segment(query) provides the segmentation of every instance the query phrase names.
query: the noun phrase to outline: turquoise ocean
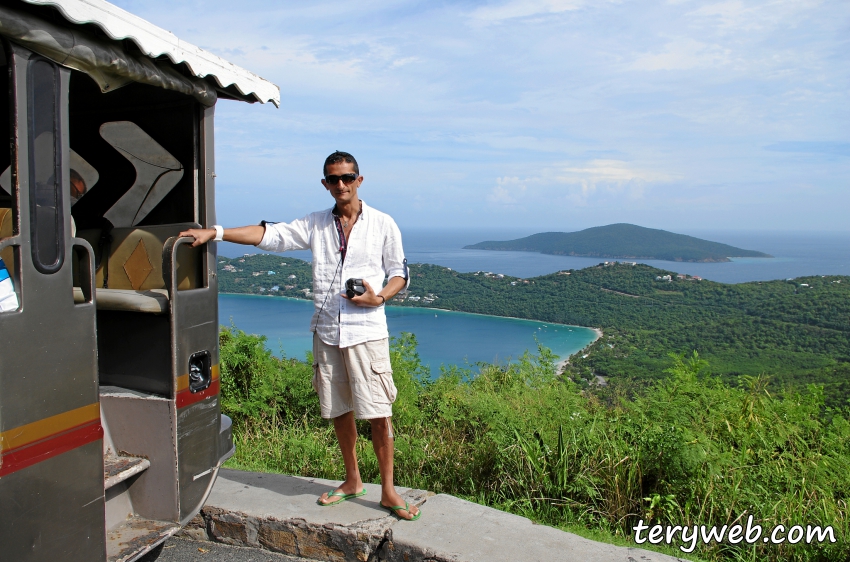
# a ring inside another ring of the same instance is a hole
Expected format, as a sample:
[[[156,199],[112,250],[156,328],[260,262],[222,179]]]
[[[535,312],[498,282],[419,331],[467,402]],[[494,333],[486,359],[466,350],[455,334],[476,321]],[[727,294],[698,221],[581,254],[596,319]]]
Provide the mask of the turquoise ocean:
[[[588,328],[516,319],[438,310],[389,306],[386,310],[390,334],[397,337],[402,331],[415,334],[419,343],[418,351],[422,362],[430,367],[432,375],[439,375],[441,365],[473,366],[477,362],[505,362],[516,359],[527,350],[537,353],[537,342],[549,348],[562,359],[582,349],[595,339],[595,332]],[[266,336],[268,346],[276,355],[302,359],[312,347],[312,334],[308,331],[313,310],[313,301],[277,297],[223,294],[219,296],[219,318],[222,325],[232,324],[243,331]]]
[[[771,280],[814,275],[850,275],[850,232],[734,231],[693,231],[685,234],[742,248],[769,253],[774,258],[736,258],[724,263],[692,263],[637,259],[624,261],[636,261],[660,268],[724,283],[736,283]],[[410,263],[427,263],[449,267],[460,272],[488,271],[519,277],[531,277],[553,273],[560,270],[586,268],[607,260],[599,258],[548,255],[529,252],[514,252],[475,250],[464,250],[464,246],[488,240],[510,240],[533,234],[532,230],[510,230],[453,229],[430,230],[402,228],[403,242],[406,255]],[[246,253],[256,253],[257,249],[221,242],[218,253],[230,257],[240,256]],[[310,261],[311,256],[309,251],[296,251],[285,255]]]

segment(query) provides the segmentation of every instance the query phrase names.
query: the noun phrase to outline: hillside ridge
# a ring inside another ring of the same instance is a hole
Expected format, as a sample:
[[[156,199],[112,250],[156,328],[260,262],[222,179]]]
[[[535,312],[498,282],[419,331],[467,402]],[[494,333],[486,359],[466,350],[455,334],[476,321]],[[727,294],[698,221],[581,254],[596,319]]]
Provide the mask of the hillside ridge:
[[[625,223],[619,223],[573,232],[545,232],[514,240],[500,241],[486,241],[466,246],[462,249],[473,249],[535,252],[554,255],[619,259],[650,259],[681,262],[728,262],[730,257],[749,257],[768,258],[773,257],[768,254],[658,229],[653,229]]]

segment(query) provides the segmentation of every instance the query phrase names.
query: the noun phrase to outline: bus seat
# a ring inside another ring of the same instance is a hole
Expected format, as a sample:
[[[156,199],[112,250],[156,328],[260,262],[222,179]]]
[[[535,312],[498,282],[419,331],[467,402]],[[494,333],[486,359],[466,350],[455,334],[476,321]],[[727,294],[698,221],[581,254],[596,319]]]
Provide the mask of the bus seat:
[[[168,238],[196,225],[188,223],[180,224],[151,226],[138,228],[117,228],[110,231],[112,240],[109,244],[109,255],[97,256],[100,251],[106,252],[106,248],[100,248],[101,230],[79,230],[77,236],[86,240],[92,247],[100,263],[96,273],[96,287],[104,287],[104,267],[108,268],[108,288],[141,291],[156,289],[166,289],[162,271],[162,253],[164,244]],[[197,288],[201,286],[199,276],[200,252],[184,244],[178,250],[178,290]]]
[[[0,239],[1,239],[13,236],[12,222],[13,216],[11,208],[0,208]],[[8,247],[0,251],[0,257],[5,263],[10,272],[14,272],[14,250],[12,247]]]
[[[111,241],[101,247],[101,229],[79,230],[76,237],[85,239],[92,247],[96,257],[100,262],[96,272],[96,292],[97,308],[104,310],[120,310],[140,312],[163,313],[168,312],[168,295],[162,267],[163,247],[167,239],[189,228],[197,228],[194,223],[147,226],[135,228],[115,228],[110,231]],[[201,249],[182,244],[177,251],[177,274],[178,290],[197,288],[202,286],[200,267],[202,258]],[[107,287],[104,287],[104,272],[108,273]],[[75,301],[83,295],[78,296],[75,288]],[[101,251],[106,254],[108,247],[108,255],[98,255]]]
[[[119,289],[106,289],[98,288],[96,294],[97,310],[109,310],[139,312],[155,314],[167,314],[169,310],[169,301],[168,292],[164,289],[154,289],[146,291],[139,291]],[[85,297],[80,287],[74,287],[74,301],[78,304],[85,302]]]

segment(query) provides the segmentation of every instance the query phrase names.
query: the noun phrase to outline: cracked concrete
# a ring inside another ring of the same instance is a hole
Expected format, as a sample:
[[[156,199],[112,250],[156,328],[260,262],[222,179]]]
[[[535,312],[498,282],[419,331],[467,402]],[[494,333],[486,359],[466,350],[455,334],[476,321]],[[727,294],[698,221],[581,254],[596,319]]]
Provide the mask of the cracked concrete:
[[[281,475],[222,470],[205,507],[181,533],[195,539],[212,540],[235,546],[246,546],[314,560],[376,562],[407,562],[418,560],[449,562],[484,560],[568,560],[640,562],[672,562],[680,559],[635,548],[619,547],[593,541],[549,527],[533,524],[530,520],[446,495],[399,487],[398,491],[407,502],[422,507],[423,516],[416,522],[402,521],[379,506],[380,486],[366,483],[367,495],[332,506],[320,506],[315,501],[322,493],[335,488],[338,482]]]

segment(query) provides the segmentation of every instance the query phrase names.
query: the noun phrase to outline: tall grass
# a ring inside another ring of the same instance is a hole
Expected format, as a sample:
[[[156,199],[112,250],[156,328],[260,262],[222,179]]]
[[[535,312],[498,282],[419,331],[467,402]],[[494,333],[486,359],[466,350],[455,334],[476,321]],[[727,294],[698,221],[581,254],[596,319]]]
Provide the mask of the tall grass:
[[[408,334],[392,342],[391,355],[399,396],[394,407],[397,484],[460,496],[559,527],[580,526],[630,540],[636,521],[682,525],[732,525],[750,516],[765,528],[802,524],[833,525],[837,543],[782,545],[700,545],[694,555],[711,560],[850,560],[848,505],[850,497],[850,427],[847,412],[825,409],[821,390],[814,386],[806,393],[768,394],[766,376],[750,378],[741,389],[701,375],[707,365],[697,357],[672,356],[667,377],[631,394],[614,387],[601,394],[585,391],[555,375],[554,356],[544,347],[510,365],[480,365],[477,372],[450,366],[437,380],[429,380],[418,359],[415,337]],[[237,454],[229,463],[238,468],[338,479],[344,473],[331,425],[319,417],[318,404],[310,386],[311,362],[274,358],[264,346],[264,338],[225,328],[221,331],[222,409],[234,419]],[[379,474],[369,439],[369,424],[362,423],[358,448],[364,480],[378,482]]]

